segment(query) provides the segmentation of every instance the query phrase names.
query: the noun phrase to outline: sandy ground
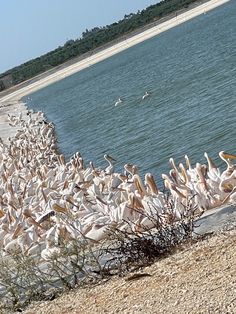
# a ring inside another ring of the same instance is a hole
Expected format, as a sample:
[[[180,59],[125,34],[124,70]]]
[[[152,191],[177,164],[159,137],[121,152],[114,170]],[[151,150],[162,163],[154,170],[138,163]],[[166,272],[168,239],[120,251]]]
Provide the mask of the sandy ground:
[[[235,246],[236,236],[236,231],[235,227],[229,231],[221,232],[211,237],[206,238],[196,243],[190,243],[181,248],[174,254],[157,262],[150,266],[138,272],[146,275],[146,276],[134,279],[133,273],[121,278],[115,277],[108,281],[96,286],[76,289],[52,301],[33,303],[28,309],[23,312],[26,314],[41,314],[45,313],[50,314],[65,314],[69,313],[73,314],[108,313],[146,313],[162,313],[175,314],[189,313],[204,314],[208,313],[217,314],[236,313],[236,266],[235,262],[236,254]]]

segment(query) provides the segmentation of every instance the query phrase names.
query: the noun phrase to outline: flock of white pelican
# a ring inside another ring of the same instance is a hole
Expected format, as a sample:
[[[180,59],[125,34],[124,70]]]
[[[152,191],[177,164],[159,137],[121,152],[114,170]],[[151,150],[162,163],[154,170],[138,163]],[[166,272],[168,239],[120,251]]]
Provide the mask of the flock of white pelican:
[[[128,164],[124,165],[124,173],[115,172],[113,159],[108,155],[103,155],[108,165],[104,169],[96,168],[91,161],[87,167],[79,151],[67,162],[62,154],[58,154],[53,124],[46,121],[42,112],[34,114],[28,112],[28,120],[23,120],[21,115],[9,116],[9,124],[16,129],[15,136],[8,139],[8,143],[0,142],[0,250],[5,255],[21,252],[26,255],[39,257],[43,260],[47,260],[60,250],[60,240],[70,243],[70,240],[85,238],[89,241],[95,243],[107,237],[109,227],[114,227],[126,231],[140,232],[155,227],[167,225],[171,222],[179,220],[190,215],[199,215],[206,210],[226,204],[232,204],[236,202],[236,166],[233,162],[236,156],[222,152],[218,154],[225,163],[226,169],[222,172],[205,152],[206,164],[191,165],[189,158],[185,155],[185,164],[181,163],[177,166],[171,157],[170,161],[171,169],[168,175],[163,174],[164,185],[169,191],[169,197],[159,190],[152,174],[147,173],[143,181],[136,165]]]

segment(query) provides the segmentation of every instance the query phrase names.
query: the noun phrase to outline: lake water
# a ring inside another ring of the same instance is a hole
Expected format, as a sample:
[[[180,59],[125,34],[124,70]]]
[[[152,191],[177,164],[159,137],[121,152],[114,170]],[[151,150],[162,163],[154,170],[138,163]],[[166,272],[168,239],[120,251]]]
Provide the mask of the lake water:
[[[69,158],[77,151],[81,152],[86,162],[93,160],[96,166],[105,166],[103,155],[107,152],[117,160],[117,171],[121,170],[126,162],[137,164],[142,173],[152,172],[158,181],[161,174],[169,171],[168,159],[173,156],[177,162],[183,162],[187,153],[193,162],[204,162],[203,153],[206,151],[220,163],[218,151],[225,150],[236,154],[236,17],[236,1],[232,0],[226,4],[114,56],[30,95],[23,99],[30,108],[44,111],[48,119],[54,122],[61,151]],[[147,90],[152,94],[143,101],[141,97]],[[113,106],[120,96],[123,100],[122,105]]]

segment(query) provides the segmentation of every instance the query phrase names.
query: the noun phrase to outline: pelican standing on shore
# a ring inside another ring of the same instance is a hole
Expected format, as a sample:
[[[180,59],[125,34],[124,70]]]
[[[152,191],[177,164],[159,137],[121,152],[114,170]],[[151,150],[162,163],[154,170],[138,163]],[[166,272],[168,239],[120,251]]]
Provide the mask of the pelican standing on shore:
[[[27,121],[22,120],[21,116],[8,116],[12,126],[18,126],[16,137],[11,138],[8,145],[0,142],[0,232],[1,236],[0,247],[7,255],[16,250],[28,255],[35,254],[34,251],[45,252],[39,258],[51,257],[60,252],[57,239],[48,240],[48,235],[53,235],[54,230],[57,237],[67,240],[68,235],[66,229],[69,233],[71,238],[87,237],[91,240],[99,241],[107,237],[107,228],[111,227],[114,222],[120,224],[116,228],[127,230],[131,228],[129,224],[133,223],[139,230],[143,230],[157,225],[161,228],[162,224],[180,219],[183,215],[188,216],[193,214],[191,208],[198,206],[196,213],[225,204],[234,204],[236,200],[236,166],[233,162],[236,156],[222,151],[218,154],[226,165],[226,169],[222,173],[216,166],[211,158],[205,153],[209,167],[197,163],[195,167],[191,165],[189,158],[185,155],[186,169],[182,163],[177,167],[173,158],[170,158],[171,169],[170,176],[162,175],[165,186],[170,192],[169,199],[159,191],[152,175],[145,174],[145,186],[139,176],[137,166],[130,164],[124,165],[125,174],[114,172],[114,159],[106,153],[104,157],[108,164],[102,169],[95,168],[92,162],[86,167],[80,153],[76,153],[70,161],[66,163],[64,155],[57,155],[55,148],[54,126],[45,120],[42,113],[27,115]],[[146,91],[145,98],[150,94]]]

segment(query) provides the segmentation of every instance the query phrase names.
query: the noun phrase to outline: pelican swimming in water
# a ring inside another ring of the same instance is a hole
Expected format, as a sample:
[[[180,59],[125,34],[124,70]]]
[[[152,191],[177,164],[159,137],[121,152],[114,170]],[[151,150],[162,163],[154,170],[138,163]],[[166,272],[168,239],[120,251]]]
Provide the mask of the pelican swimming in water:
[[[124,101],[120,98],[116,101],[115,106],[117,106],[123,102]]]
[[[147,90],[143,96],[142,95],[142,100],[144,100],[146,98],[150,96],[150,94]]]

